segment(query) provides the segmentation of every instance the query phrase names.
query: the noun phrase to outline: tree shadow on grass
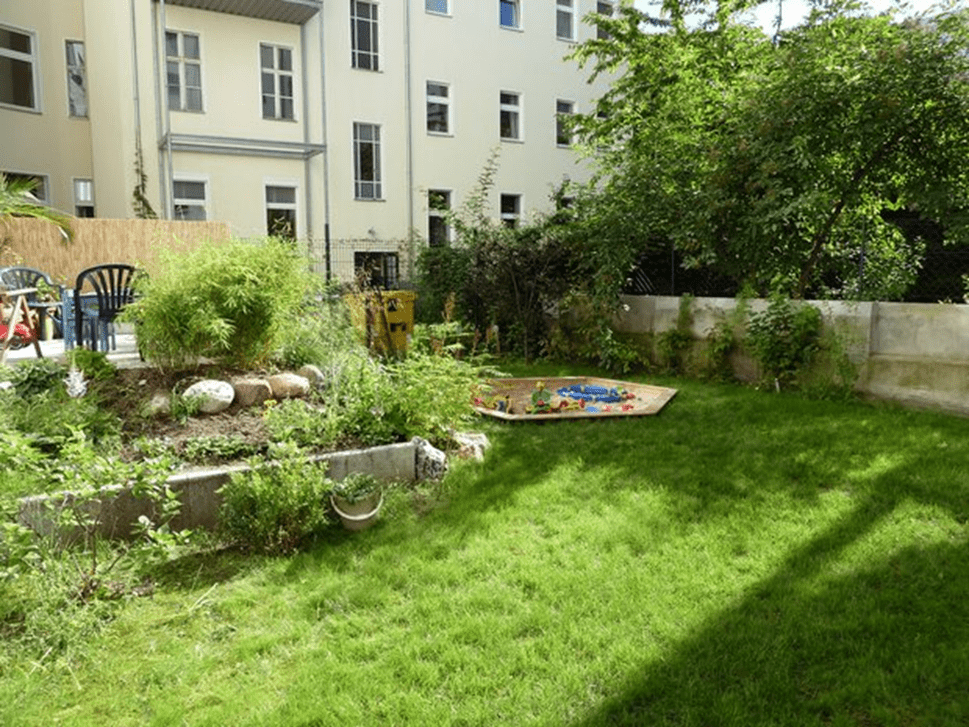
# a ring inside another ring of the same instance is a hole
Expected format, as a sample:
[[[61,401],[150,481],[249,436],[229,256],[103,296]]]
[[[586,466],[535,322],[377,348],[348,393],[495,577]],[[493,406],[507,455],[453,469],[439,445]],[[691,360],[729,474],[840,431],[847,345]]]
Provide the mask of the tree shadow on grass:
[[[944,725],[969,724],[969,693],[964,682],[969,670],[969,550],[964,536],[924,547],[910,546],[889,554],[875,554],[867,567],[826,579],[824,568],[891,514],[904,498],[875,495],[866,499],[832,527],[794,552],[774,575],[760,583],[742,602],[714,616],[700,631],[676,647],[668,658],[641,666],[612,697],[574,723],[572,727],[597,727],[601,725]]]

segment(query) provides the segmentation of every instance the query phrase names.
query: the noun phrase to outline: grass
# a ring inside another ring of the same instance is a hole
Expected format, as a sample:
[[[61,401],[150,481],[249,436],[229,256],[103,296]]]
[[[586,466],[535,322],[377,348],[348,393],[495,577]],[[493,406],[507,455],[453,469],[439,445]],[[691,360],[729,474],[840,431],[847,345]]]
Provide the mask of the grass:
[[[537,424],[481,423],[494,443],[484,464],[462,463],[437,488],[393,493],[379,527],[356,535],[335,531],[310,551],[288,559],[247,558],[231,553],[189,555],[163,572],[154,598],[133,600],[85,646],[60,655],[24,654],[0,673],[0,723],[23,725],[570,725],[960,725],[969,721],[969,472],[969,420],[903,409],[807,400],[735,387],[655,380],[680,392],[658,417]],[[578,373],[548,367],[518,372],[539,375]]]

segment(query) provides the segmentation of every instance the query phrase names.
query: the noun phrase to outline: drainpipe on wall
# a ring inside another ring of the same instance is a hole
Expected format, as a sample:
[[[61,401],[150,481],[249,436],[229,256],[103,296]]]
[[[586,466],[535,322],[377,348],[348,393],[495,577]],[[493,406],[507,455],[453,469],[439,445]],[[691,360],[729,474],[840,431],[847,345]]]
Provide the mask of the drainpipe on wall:
[[[328,283],[332,277],[330,225],[329,176],[329,154],[327,128],[327,109],[325,71],[325,47],[323,9],[319,13],[320,72],[321,100],[321,113],[323,158],[324,225],[325,265],[325,278]]]
[[[159,47],[158,38],[158,10],[152,10],[152,51],[154,79],[156,131],[165,128],[164,118],[167,114],[166,107],[162,105],[167,103],[167,96],[163,99],[160,88]],[[164,154],[158,154],[158,162],[160,215],[163,219],[167,218],[168,204],[168,191],[166,183],[165,162]]]
[[[131,30],[131,44],[133,79],[133,101],[136,153],[136,159],[142,159],[141,172],[143,174],[143,162],[140,113],[140,93],[138,55],[136,36],[137,32],[135,0],[130,0]],[[142,180],[136,179],[135,188],[139,187]]]
[[[164,219],[174,219],[173,202],[167,193],[169,188],[173,188],[172,182],[173,176],[173,157],[171,137],[171,115],[168,100],[167,83],[163,87],[160,69],[161,52],[165,49],[165,34],[167,25],[165,0],[159,0],[159,10],[160,22],[156,19],[154,36],[155,50],[155,74],[156,96],[160,96],[158,108],[162,109],[164,117],[163,123],[165,146],[165,152],[161,156],[159,165],[160,171],[160,188]]]
[[[301,69],[303,105],[303,131],[304,143],[308,145],[311,141],[309,129],[310,121],[308,98],[307,58],[306,45],[307,40],[306,33],[306,23],[300,26]],[[313,213],[311,175],[311,157],[307,154],[304,158],[304,179],[306,218],[306,233],[308,241],[312,240],[313,224]],[[308,245],[307,254],[310,250]],[[297,234],[296,229],[293,234]]]
[[[404,30],[405,75],[405,108],[406,130],[407,137],[405,158],[407,183],[407,218],[408,262],[409,274],[412,274],[413,260],[414,226],[413,141],[412,97],[411,60],[411,41],[410,2],[404,2],[405,17]]]

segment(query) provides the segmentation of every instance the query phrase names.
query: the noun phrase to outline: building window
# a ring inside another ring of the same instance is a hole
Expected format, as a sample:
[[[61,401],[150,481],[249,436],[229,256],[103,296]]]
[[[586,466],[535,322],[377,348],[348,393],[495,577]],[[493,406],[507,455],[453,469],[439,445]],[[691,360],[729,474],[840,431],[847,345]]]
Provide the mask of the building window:
[[[93,218],[95,215],[93,183],[92,179],[73,179],[74,194],[75,216],[79,218]]]
[[[517,228],[520,217],[521,201],[521,196],[516,194],[502,194],[500,198],[500,214],[502,222],[507,228]]]
[[[521,138],[520,118],[521,114],[520,95],[516,93],[502,91],[500,94],[500,136],[502,139],[517,140]]]
[[[574,102],[562,100],[557,100],[556,105],[556,144],[559,146],[571,146],[572,142],[571,117],[574,113]]]
[[[37,61],[35,55],[35,43],[33,35],[0,25],[0,103],[27,110],[39,110],[36,75],[37,71]]]
[[[450,112],[449,85],[430,81],[426,83],[427,103],[427,132],[450,133]]]
[[[391,252],[354,252],[354,259],[355,276],[362,286],[386,289],[398,288],[399,276],[398,272],[399,268],[398,254]]]
[[[613,16],[614,11],[613,2],[600,0],[597,3],[597,14],[610,18]],[[601,40],[606,40],[610,38],[610,36],[608,32],[600,26],[601,27],[597,27],[597,38]]]
[[[499,0],[500,25],[504,27],[517,29],[521,27],[520,8],[520,4],[519,0]]]
[[[260,43],[261,87],[262,113],[264,119],[294,119],[293,53],[291,49]]]
[[[426,11],[439,14],[449,14],[450,11],[449,6],[449,0],[425,0],[425,7]]]
[[[30,181],[33,185],[29,192],[30,195],[39,202],[45,203],[49,202],[48,191],[49,187],[47,177],[43,175],[39,175],[4,171],[0,172],[9,182],[16,181]]]
[[[266,185],[265,190],[265,197],[267,228],[267,234],[272,236],[295,240],[297,236],[297,219],[296,215],[297,197],[297,187]]]
[[[446,245],[450,240],[450,230],[447,219],[448,212],[451,208],[451,192],[446,190],[428,190],[428,244],[433,247]]]
[[[352,67],[360,69],[375,71],[379,70],[378,49],[378,9],[376,4],[359,0],[351,0],[351,31]]]
[[[354,122],[353,127],[353,142],[355,195],[356,199],[378,199],[382,198],[380,166],[380,125]]]
[[[169,109],[181,111],[202,111],[202,85],[199,35],[170,31],[166,31],[166,68]]]
[[[557,0],[556,19],[556,34],[559,39],[571,41],[575,41],[575,0]]]
[[[88,107],[86,90],[85,50],[83,42],[75,41],[66,41],[66,65],[69,115],[73,117],[88,117]]]
[[[174,180],[173,185],[173,203],[174,219],[179,220],[202,221],[207,220],[206,205],[206,182],[200,181]]]

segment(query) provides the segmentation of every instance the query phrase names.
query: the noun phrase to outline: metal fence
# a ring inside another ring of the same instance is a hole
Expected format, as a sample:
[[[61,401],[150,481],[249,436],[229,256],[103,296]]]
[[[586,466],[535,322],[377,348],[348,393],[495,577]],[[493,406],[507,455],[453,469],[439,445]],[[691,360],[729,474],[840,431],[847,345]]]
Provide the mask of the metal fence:
[[[328,245],[325,239],[310,239],[306,247],[311,271],[324,276],[329,275],[331,279],[348,283],[356,280],[378,288],[390,289],[409,287],[414,275],[415,262],[417,253],[415,245],[404,240],[348,239],[331,240]]]
[[[634,295],[664,295],[677,296],[687,294],[706,297],[734,297],[740,290],[735,281],[707,268],[688,269],[683,266],[682,256],[670,250],[642,254],[630,275],[625,292]],[[930,244],[923,255],[915,281],[897,302],[946,303],[965,303],[969,271],[969,248],[947,248],[940,244]],[[859,278],[865,275],[864,261],[859,261]]]

